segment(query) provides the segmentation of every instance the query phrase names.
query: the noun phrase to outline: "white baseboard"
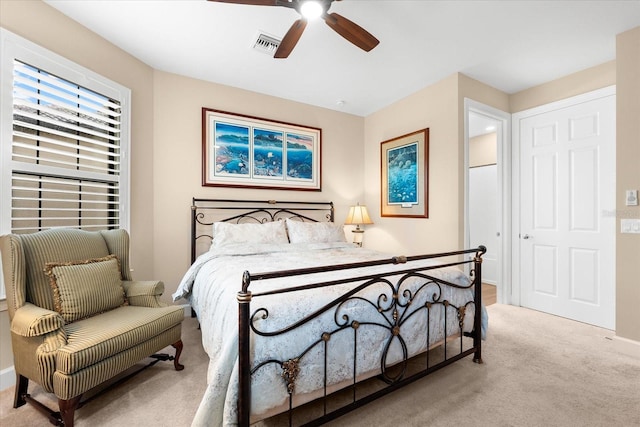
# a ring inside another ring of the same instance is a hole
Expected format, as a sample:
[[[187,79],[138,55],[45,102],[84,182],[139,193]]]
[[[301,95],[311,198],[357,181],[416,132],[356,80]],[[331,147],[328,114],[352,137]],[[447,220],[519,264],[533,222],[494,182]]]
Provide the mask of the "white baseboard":
[[[614,349],[618,352],[625,354],[634,358],[640,358],[640,342],[626,338],[613,335],[611,340],[614,345]]]
[[[14,365],[0,371],[0,391],[7,389],[14,386],[16,378],[15,374]]]
[[[636,341],[628,338],[617,336],[619,335],[614,335],[612,338],[626,343],[638,346],[640,346],[640,341]]]

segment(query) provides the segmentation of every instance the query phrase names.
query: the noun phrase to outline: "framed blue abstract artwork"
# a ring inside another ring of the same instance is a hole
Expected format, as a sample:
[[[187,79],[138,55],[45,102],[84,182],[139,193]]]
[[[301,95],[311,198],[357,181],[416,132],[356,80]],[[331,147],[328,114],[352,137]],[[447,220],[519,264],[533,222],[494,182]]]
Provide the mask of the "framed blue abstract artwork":
[[[428,162],[429,140],[429,129],[424,129],[389,140],[381,142],[381,217],[405,217],[428,218]]]
[[[216,186],[321,191],[321,129],[206,108],[202,108],[202,186]]]

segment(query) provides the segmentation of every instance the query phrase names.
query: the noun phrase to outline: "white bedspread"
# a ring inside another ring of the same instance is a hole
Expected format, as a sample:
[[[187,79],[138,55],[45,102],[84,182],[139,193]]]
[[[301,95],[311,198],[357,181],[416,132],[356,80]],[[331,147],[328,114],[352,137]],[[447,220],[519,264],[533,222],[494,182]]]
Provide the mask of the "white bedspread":
[[[202,332],[203,346],[210,358],[208,373],[208,386],[192,425],[201,426],[235,425],[237,420],[238,330],[238,307],[236,296],[241,287],[242,273],[246,270],[255,273],[382,259],[389,259],[388,255],[355,247],[347,242],[326,244],[250,245],[232,245],[214,249],[200,256],[185,275],[173,297],[174,301],[183,298],[188,299],[198,314]],[[269,331],[278,330],[301,318],[341,295],[351,284],[317,290],[254,298],[251,304],[251,313],[262,306],[269,309],[269,318],[256,322],[257,327]],[[323,315],[304,326],[304,331],[293,331],[275,339],[252,335],[252,349],[260,348],[261,354],[252,354],[253,364],[268,359],[286,360],[295,357],[320,337],[323,332],[337,329],[333,315]],[[283,380],[282,387],[274,387],[274,378],[279,378],[281,368],[273,364],[257,373],[252,377],[252,414],[264,413],[286,401],[288,397]],[[358,332],[358,375],[380,367],[380,352],[388,339],[388,331],[377,328],[361,328]],[[322,386],[322,371],[313,363],[300,366],[301,370],[296,386],[296,394],[310,393]],[[350,377],[353,365],[351,352],[335,352],[331,354],[328,384]],[[423,351],[429,346],[424,330],[402,328],[402,338],[406,341],[410,355]],[[249,288],[253,293],[306,283],[305,276],[295,278],[266,280],[253,283]],[[342,312],[362,323],[367,321],[384,322],[377,310],[353,304],[346,306]],[[457,268],[430,270],[429,275],[466,286],[470,280]],[[461,305],[473,299],[473,289],[452,291],[446,286],[443,298],[455,305]],[[328,346],[353,346],[353,328],[348,328],[331,336]],[[430,325],[431,343],[443,339],[444,325],[432,321]],[[345,271],[334,271],[314,276],[313,282],[344,278]],[[407,269],[407,265],[369,267],[358,274]],[[391,347],[387,361],[389,365],[401,359],[400,345],[396,342]],[[447,334],[452,335],[459,331],[455,314],[448,316]],[[377,284],[368,295],[374,295],[373,302],[383,292],[391,297],[390,288]],[[474,310],[472,304],[465,316],[465,331],[472,330]],[[422,294],[422,300],[416,297],[415,303],[423,303],[438,289],[434,286]],[[411,321],[424,322],[427,316],[422,309],[420,314],[412,317]],[[323,349],[319,346],[304,357],[309,360]],[[421,261],[419,265],[434,264],[430,261]],[[402,288],[411,289],[411,283]]]

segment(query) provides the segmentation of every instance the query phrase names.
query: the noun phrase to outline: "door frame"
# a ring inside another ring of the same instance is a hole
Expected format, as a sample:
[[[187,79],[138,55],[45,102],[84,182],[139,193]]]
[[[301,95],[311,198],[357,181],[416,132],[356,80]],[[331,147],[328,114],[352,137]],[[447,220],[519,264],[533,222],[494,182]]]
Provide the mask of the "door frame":
[[[513,232],[511,236],[512,258],[512,267],[511,276],[513,285],[512,288],[512,305],[521,306],[520,253],[521,232],[520,215],[520,207],[521,203],[520,194],[521,177],[520,162],[520,122],[524,119],[536,115],[545,113],[616,94],[616,85],[611,85],[606,87],[542,105],[518,112],[512,115],[512,158],[511,162],[512,168],[512,216],[511,220]]]
[[[469,114],[473,113],[484,116],[496,121],[499,125],[496,131],[497,135],[497,172],[498,180],[497,187],[498,207],[497,211],[500,237],[500,245],[497,251],[497,302],[504,304],[513,304],[512,295],[512,253],[511,248],[512,240],[507,237],[512,235],[511,213],[512,197],[511,182],[511,134],[511,114],[468,98],[464,98],[464,226],[463,243],[465,248],[470,246],[469,201]]]

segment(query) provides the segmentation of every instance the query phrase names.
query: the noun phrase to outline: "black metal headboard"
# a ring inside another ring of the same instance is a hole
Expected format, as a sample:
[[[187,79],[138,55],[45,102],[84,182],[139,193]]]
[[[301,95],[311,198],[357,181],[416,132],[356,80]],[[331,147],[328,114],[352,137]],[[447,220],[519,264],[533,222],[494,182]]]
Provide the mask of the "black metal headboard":
[[[191,229],[191,264],[195,261],[197,254],[197,247],[199,239],[208,239],[207,243],[210,244],[212,237],[212,225],[216,222],[228,222],[241,223],[252,222],[263,223],[292,218],[302,221],[318,222],[323,221],[334,222],[334,209],[333,202],[294,202],[269,200],[265,201],[249,200],[217,199],[209,199],[193,198],[191,208],[192,212]]]

